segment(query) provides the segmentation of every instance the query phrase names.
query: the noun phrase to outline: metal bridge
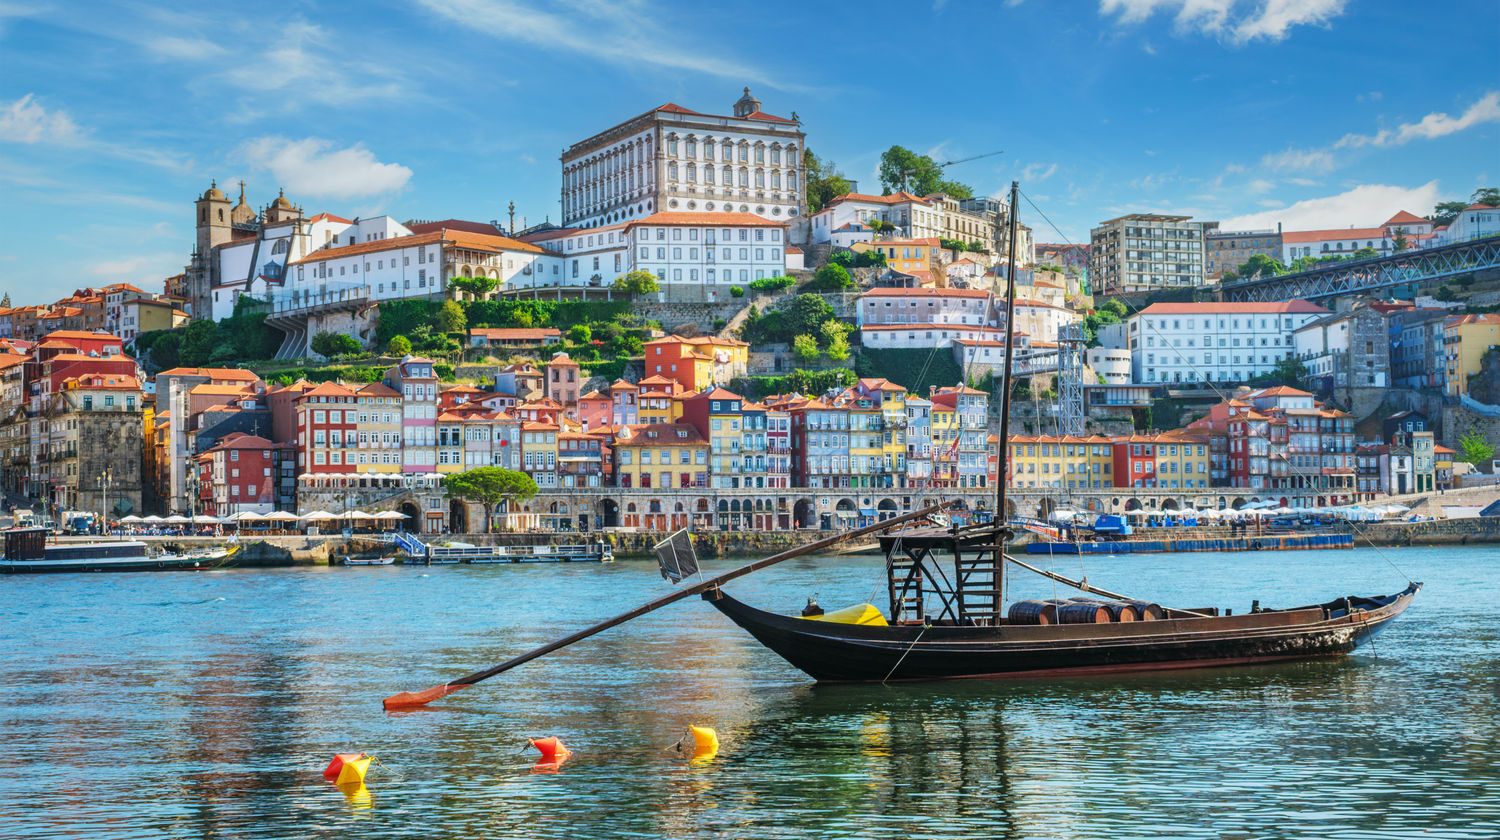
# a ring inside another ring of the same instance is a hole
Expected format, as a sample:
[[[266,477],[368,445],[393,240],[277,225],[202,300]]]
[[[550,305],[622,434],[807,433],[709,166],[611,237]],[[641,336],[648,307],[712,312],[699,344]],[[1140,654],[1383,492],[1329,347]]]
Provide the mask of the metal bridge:
[[[1371,259],[1335,262],[1304,271],[1223,285],[1222,292],[1226,301],[1260,302],[1283,301],[1298,298],[1312,300],[1347,295],[1368,294],[1395,287],[1428,282],[1488,269],[1500,269],[1500,236],[1492,236],[1464,242]]]

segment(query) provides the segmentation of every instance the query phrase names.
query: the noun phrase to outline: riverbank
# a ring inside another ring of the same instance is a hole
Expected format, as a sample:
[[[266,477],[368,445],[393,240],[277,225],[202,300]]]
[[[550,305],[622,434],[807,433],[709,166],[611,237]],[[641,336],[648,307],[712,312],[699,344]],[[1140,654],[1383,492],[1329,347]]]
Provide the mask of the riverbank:
[[[337,535],[305,536],[271,536],[244,542],[232,565],[242,568],[260,568],[336,564],[349,556],[363,557],[394,554],[392,543],[378,539]],[[1362,523],[1355,526],[1353,547],[1390,546],[1470,545],[1500,543],[1500,517],[1422,521]],[[799,531],[694,533],[694,543],[700,557],[764,557],[834,535],[836,532],[803,530]],[[590,534],[547,533],[447,535],[441,538],[481,545],[515,545],[580,544],[602,538],[611,543],[617,558],[654,558],[653,546],[664,536],[653,532],[609,532]],[[138,537],[167,551],[184,551],[222,544],[223,539],[207,537]],[[850,546],[866,553],[878,550],[871,542]],[[434,542],[439,539],[428,535],[423,541]]]

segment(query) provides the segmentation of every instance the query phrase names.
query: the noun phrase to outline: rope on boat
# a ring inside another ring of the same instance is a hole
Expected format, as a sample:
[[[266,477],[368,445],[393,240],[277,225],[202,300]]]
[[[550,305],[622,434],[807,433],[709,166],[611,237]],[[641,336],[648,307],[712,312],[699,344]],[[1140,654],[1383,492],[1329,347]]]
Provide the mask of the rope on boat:
[[[925,633],[926,629],[932,626],[930,622],[925,622],[922,629],[903,653],[892,668],[882,680],[882,685],[886,685],[890,678],[899,667],[910,652],[920,640]]]

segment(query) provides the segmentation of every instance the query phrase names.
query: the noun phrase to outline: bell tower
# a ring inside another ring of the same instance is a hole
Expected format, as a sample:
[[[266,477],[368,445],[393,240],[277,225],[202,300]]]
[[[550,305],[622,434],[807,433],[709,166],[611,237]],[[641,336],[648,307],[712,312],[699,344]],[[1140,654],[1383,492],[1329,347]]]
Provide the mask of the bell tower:
[[[195,204],[196,213],[197,249],[200,254],[208,254],[214,246],[230,240],[232,236],[231,208],[229,198],[217,188],[215,181],[211,186]]]
[[[743,88],[743,96],[735,103],[733,112],[735,117],[740,118],[746,117],[761,110],[761,102],[751,95],[749,87]]]

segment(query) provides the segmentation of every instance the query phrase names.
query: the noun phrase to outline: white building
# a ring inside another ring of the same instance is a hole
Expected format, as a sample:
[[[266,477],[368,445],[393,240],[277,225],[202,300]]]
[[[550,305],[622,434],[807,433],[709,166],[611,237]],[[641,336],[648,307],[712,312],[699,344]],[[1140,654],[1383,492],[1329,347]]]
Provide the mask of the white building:
[[[1104,384],[1117,385],[1130,384],[1132,377],[1132,357],[1129,349],[1099,346],[1088,348],[1086,352],[1087,363],[1098,375],[1104,377]]]
[[[856,302],[856,320],[859,325],[916,324],[951,324],[996,326],[992,304],[994,295],[986,291],[970,289],[896,288],[877,288],[860,295]]]
[[[731,286],[747,287],[753,280],[785,275],[788,263],[787,225],[752,214],[733,213],[665,212],[621,224],[597,228],[555,230],[526,237],[528,244],[547,247],[562,267],[560,276],[551,271],[511,277],[507,289],[541,286],[608,286],[621,274],[641,269],[657,276],[662,301],[709,302],[729,299]]]
[[[1372,249],[1382,256],[1388,256],[1392,251],[1393,243],[1385,228],[1376,227],[1302,231],[1284,231],[1282,235],[1282,264],[1289,265],[1300,257],[1347,257],[1364,248]]]
[[[562,155],[562,213],[564,226],[599,227],[643,218],[661,211],[684,211],[752,213],[770,220],[787,221],[802,215],[805,136],[797,119],[768,115],[746,87],[743,97],[733,105],[732,116],[704,114],[669,103],[570,146]]]
[[[1330,312],[1303,299],[1284,302],[1254,303],[1155,303],[1127,319],[1134,381],[1138,383],[1217,382],[1242,382],[1272,371],[1277,362],[1295,355],[1294,333],[1297,328]]]
[[[866,225],[849,222],[829,232],[828,238],[822,240],[814,239],[814,241],[829,241],[834,247],[843,248],[851,248],[854,244],[862,242],[867,243],[872,242],[875,237],[874,231]],[[814,220],[826,222],[828,217],[820,215],[812,216]]]
[[[1193,287],[1204,284],[1205,230],[1216,228],[1218,223],[1192,221],[1190,217],[1155,214],[1133,214],[1105,221],[1091,231],[1090,276],[1094,291],[1103,294],[1114,294],[1152,291],[1163,288]]]
[[[881,288],[864,293],[856,301],[856,319],[861,328],[862,341],[866,347],[944,347],[956,340],[1003,342],[1005,301],[986,291],[973,289]],[[1016,334],[1037,342],[1055,342],[1060,326],[1080,320],[1076,312],[1041,302],[1019,299],[1015,300]]]
[[[1482,237],[1500,235],[1500,207],[1480,204],[1474,204],[1465,208],[1440,234],[1442,244],[1459,243]]]
[[[860,228],[867,228],[866,222],[870,220],[889,222],[901,228],[904,234],[914,237],[938,237],[942,226],[938,210],[922,199],[905,191],[883,196],[849,193],[831,199],[823,208],[810,216],[810,241],[815,244],[835,242],[835,231],[851,233]],[[922,232],[913,233],[908,228]]]

